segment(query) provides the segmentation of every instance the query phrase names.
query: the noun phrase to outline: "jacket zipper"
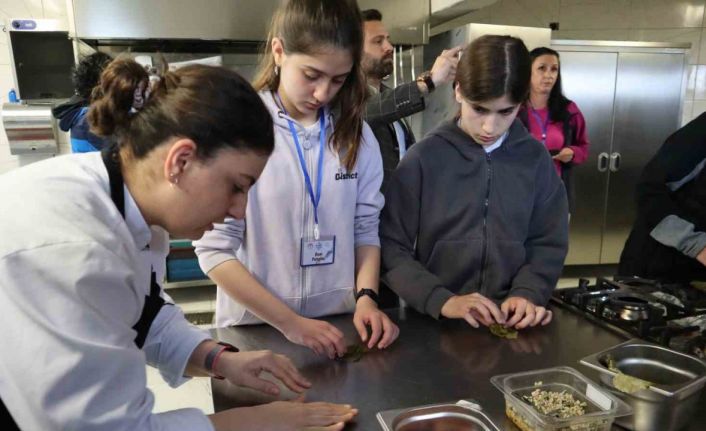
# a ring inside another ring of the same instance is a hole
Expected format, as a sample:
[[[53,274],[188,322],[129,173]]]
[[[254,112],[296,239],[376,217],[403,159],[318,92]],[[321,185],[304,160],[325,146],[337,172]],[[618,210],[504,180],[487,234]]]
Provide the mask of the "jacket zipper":
[[[492,170],[492,166],[490,154],[486,153],[486,157],[487,167],[486,171],[487,175],[486,192],[484,204],[483,223],[482,257],[481,260],[481,274],[479,286],[479,292],[485,296],[484,287],[486,268],[488,242],[487,233],[487,219],[489,207],[489,199],[491,187]]]

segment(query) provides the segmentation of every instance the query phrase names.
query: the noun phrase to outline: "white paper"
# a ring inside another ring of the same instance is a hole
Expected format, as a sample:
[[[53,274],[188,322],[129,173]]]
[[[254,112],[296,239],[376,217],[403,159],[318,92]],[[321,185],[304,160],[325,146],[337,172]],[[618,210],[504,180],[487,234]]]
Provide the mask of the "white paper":
[[[589,399],[599,406],[604,410],[610,410],[612,406],[612,400],[592,385],[588,384],[586,391],[586,395],[588,399]]]

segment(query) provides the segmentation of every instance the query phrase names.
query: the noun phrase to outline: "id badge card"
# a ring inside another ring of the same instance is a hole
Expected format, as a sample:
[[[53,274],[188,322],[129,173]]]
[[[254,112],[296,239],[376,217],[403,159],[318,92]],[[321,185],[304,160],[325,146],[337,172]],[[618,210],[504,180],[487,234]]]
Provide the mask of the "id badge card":
[[[319,239],[311,238],[301,238],[300,265],[303,267],[329,265],[334,263],[335,259],[335,236],[320,236]]]

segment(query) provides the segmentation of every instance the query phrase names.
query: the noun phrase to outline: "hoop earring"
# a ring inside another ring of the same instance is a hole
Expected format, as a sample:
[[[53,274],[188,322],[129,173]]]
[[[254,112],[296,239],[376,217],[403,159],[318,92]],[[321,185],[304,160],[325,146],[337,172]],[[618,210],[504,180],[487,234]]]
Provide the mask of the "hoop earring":
[[[175,173],[171,173],[170,176],[170,182],[172,185],[173,186],[178,184],[179,180],[178,175],[177,177]]]

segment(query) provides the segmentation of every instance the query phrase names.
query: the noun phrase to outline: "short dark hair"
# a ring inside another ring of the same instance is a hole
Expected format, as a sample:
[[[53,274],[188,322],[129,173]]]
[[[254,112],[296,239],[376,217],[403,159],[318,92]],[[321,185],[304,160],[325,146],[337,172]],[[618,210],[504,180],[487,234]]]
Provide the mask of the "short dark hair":
[[[366,9],[361,12],[363,22],[374,21],[382,21],[382,15],[380,11],[376,9]]]
[[[160,80],[150,87],[151,91],[143,106],[136,112],[132,111],[136,89],[143,85],[149,85],[149,76],[143,67],[130,58],[117,58],[102,73],[99,86],[95,88],[88,115],[91,131],[100,136],[115,136],[120,148],[126,147],[133,159],[142,159],[153,150],[172,137],[181,137],[193,140],[197,145],[197,156],[204,161],[216,155],[219,150],[229,148],[269,156],[274,148],[274,132],[272,118],[264,103],[247,81],[235,72],[225,68],[200,65],[191,65],[173,71],[165,71]]]
[[[528,96],[531,76],[531,63],[529,53],[522,40],[511,36],[486,35],[476,39],[465,48],[459,62],[456,77],[461,92],[466,99],[477,102],[482,102],[506,96],[514,103],[520,104],[524,102]]]
[[[96,52],[82,58],[73,70],[72,76],[72,80],[76,94],[84,99],[88,100],[94,87],[97,85],[103,70],[113,59],[110,55],[100,52]]]

